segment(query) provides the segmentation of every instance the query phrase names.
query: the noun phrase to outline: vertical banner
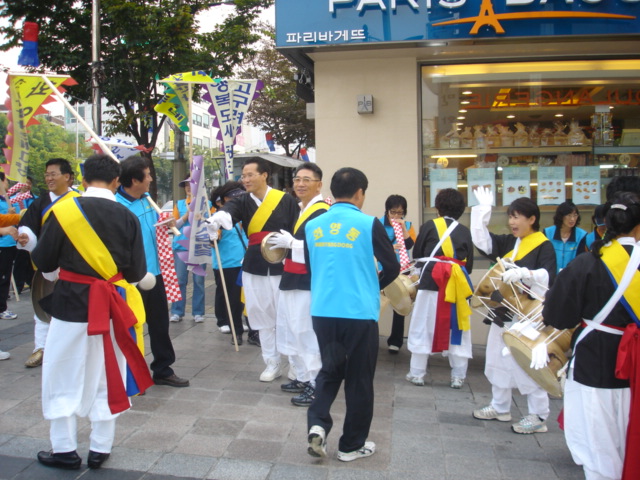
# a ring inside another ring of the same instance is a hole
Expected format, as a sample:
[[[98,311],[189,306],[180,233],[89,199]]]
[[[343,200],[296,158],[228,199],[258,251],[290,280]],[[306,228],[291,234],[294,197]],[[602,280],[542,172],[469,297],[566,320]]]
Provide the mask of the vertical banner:
[[[29,147],[27,133],[27,127],[40,123],[36,120],[35,115],[50,113],[43,106],[56,100],[52,98],[53,91],[40,75],[9,74],[7,80],[9,87],[9,96],[4,105],[9,109],[8,114],[9,123],[7,127],[7,134],[4,141],[7,146],[3,151],[10,166],[8,178],[15,181],[25,182],[28,168],[28,155]],[[77,83],[68,76],[47,75],[47,77],[59,91],[64,92],[63,85],[73,85]]]
[[[572,179],[573,183],[572,192],[572,196],[573,202],[577,205],[599,205],[601,202],[600,179],[600,170],[599,166],[572,166]]]
[[[189,243],[188,248],[188,259],[184,262],[188,265],[188,269],[195,274],[206,276],[205,272],[201,267],[202,264],[212,264],[211,246],[209,237],[206,226],[206,220],[209,216],[210,208],[205,185],[203,156],[194,156],[190,176],[190,183],[192,195],[192,200],[189,206],[189,226],[185,228],[185,235],[188,239]]]
[[[494,202],[493,206],[495,206],[496,189],[495,186],[495,168],[471,168],[467,170],[468,194],[468,206],[471,207],[477,205],[478,203],[476,198],[474,192],[478,187],[483,187],[490,190],[494,193]]]
[[[565,167],[538,167],[538,184],[537,205],[558,205],[566,200],[565,177]]]
[[[188,93],[190,88],[188,84],[205,84],[215,82],[209,75],[202,71],[192,71],[171,75],[159,81],[165,85],[165,89],[164,96],[154,108],[156,112],[166,115],[182,132],[189,132],[189,125],[188,110],[189,98]]]
[[[220,80],[219,82],[206,84],[207,92],[202,98],[211,102],[210,112],[215,118],[213,125],[219,129],[218,140],[222,140],[225,158],[225,180],[233,179],[233,147],[236,136],[240,130],[244,116],[248,111],[253,99],[257,97],[264,84],[259,80],[252,79],[250,80]]]
[[[530,197],[530,167],[505,167],[502,172],[503,180],[503,206],[508,206],[516,199],[522,197]]]
[[[456,168],[444,169],[439,169],[433,168],[429,170],[430,190],[430,206],[435,208],[435,198],[441,190],[450,188],[453,189],[457,189],[457,175],[458,171]]]

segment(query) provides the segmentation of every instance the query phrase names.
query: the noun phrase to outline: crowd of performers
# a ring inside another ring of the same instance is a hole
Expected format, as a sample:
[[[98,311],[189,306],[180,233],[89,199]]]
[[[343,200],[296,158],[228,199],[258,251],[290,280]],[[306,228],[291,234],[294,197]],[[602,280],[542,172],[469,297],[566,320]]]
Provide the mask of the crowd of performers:
[[[440,190],[434,203],[439,217],[422,224],[417,235],[407,216],[406,198],[391,194],[381,219],[362,213],[369,181],[362,171],[344,167],[333,174],[329,188],[335,201],[330,205],[322,198],[323,172],[315,163],[300,164],[293,176],[294,196],[269,186],[270,164],[256,157],[244,164],[240,182],[229,182],[212,193],[213,214],[207,219],[207,230],[216,251],[213,269],[218,287],[224,278],[227,292],[216,291],[215,314],[222,332],[234,327],[234,344],[243,344],[243,312],[250,321],[249,341],[260,346],[265,367],[258,380],[269,383],[282,376],[286,356],[290,375],[280,389],[294,394],[290,403],[307,408],[308,454],[327,457],[327,438],[333,427],[331,407],[344,381],[346,412],[337,458],[346,462],[373,455],[376,444],[368,439],[374,408],[373,384],[379,347],[380,292],[405,275],[412,277],[417,289],[406,341],[411,358],[406,380],[419,387],[425,384],[429,356],[440,352],[450,360],[452,389],[463,388],[471,355],[470,302],[474,251],[505,266],[500,281],[543,301],[542,322],[561,330],[575,329],[564,395],[563,423],[567,444],[576,463],[582,465],[587,479],[640,478],[640,460],[632,452],[640,433],[633,393],[637,377],[640,272],[640,178],[618,176],[607,186],[607,203],[594,209],[592,233],[579,228],[579,209],[569,201],[558,206],[553,225],[541,231],[539,207],[529,198],[518,198],[507,208],[509,234],[498,235],[488,230],[494,195],[482,187],[474,192],[479,204],[471,208],[470,229],[458,222],[466,207],[463,195],[455,189]],[[185,316],[185,300],[173,303],[169,312],[156,243],[159,216],[147,194],[152,179],[147,161],[136,155],[119,163],[101,154],[84,162],[84,195],[72,189],[73,173],[67,161],[55,158],[46,163],[47,194],[40,197],[21,195],[22,218],[13,215],[6,200],[0,236],[17,243],[17,251],[28,252],[42,277],[56,281],[53,293],[40,301],[49,323],[35,315],[35,349],[26,366],[42,365],[43,414],[51,423],[51,450],[38,453],[38,461],[47,466],[76,470],[83,462],[77,452],[76,417],[91,418],[89,468],[99,468],[111,453],[117,416],[131,406],[129,398],[154,385],[189,387],[189,381],[178,376],[171,367],[176,359],[168,327]],[[477,420],[511,421],[512,388],[527,396],[527,415],[510,427],[517,434],[546,433],[550,397],[512,357],[501,335],[519,320],[517,315],[493,307],[487,343],[485,373],[492,387],[491,403],[472,412]],[[394,313],[387,351],[395,355],[403,345],[405,315]],[[181,182],[188,196],[174,205],[174,220],[159,228],[188,225],[189,180]],[[192,313],[196,323],[204,322],[204,284],[195,274]],[[189,271],[180,252],[183,238],[174,237],[175,266],[184,293]],[[143,357],[142,324],[147,322],[152,358],[149,368]],[[286,256],[282,262],[267,261],[263,243],[273,250],[284,249]],[[543,368],[548,360],[546,352],[532,360],[532,368]],[[5,277],[0,276],[0,299],[6,313]],[[7,193],[6,178],[1,178],[0,193]]]

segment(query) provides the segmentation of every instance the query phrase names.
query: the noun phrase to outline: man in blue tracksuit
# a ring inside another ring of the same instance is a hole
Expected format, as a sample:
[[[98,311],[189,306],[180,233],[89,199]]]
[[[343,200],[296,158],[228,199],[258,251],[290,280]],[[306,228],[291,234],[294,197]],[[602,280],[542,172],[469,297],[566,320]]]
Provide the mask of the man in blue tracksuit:
[[[342,435],[339,442],[338,460],[350,461],[372,455],[375,451],[375,442],[366,441],[372,420],[374,399],[373,382],[378,350],[378,320],[380,305],[380,290],[389,284],[398,276],[400,267],[392,245],[382,224],[374,217],[361,212],[368,183],[366,176],[361,171],[351,168],[342,168],[335,173],[331,182],[331,190],[336,202],[327,212],[308,222],[305,228],[308,270],[311,274],[311,315],[322,358],[322,367],[316,379],[316,397],[308,410],[308,454],[318,457],[326,457],[326,438],[333,424],[330,409],[344,380],[345,386],[346,412]],[[374,256],[382,267],[381,276],[377,272]]]

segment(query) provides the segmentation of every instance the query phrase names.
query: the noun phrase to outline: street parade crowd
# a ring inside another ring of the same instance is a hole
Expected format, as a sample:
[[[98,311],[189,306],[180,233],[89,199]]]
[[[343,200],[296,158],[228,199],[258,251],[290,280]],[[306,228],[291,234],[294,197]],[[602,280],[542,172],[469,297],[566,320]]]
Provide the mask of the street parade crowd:
[[[469,228],[458,222],[467,205],[459,190],[443,189],[434,197],[437,217],[416,228],[406,219],[408,206],[403,195],[389,195],[380,218],[362,213],[369,182],[363,171],[348,167],[337,170],[327,183],[333,199],[322,199],[323,171],[315,163],[304,162],[293,171],[293,195],[271,187],[269,163],[257,156],[246,160],[239,181],[230,181],[211,192],[206,221],[216,285],[214,310],[219,331],[230,334],[236,348],[246,342],[260,347],[265,366],[258,381],[273,382],[287,372],[281,388],[294,406],[307,407],[308,455],[327,458],[327,439],[333,427],[331,407],[343,386],[347,410],[338,444],[338,460],[348,462],[375,454],[376,445],[368,436],[374,413],[374,379],[379,347],[378,317],[389,302],[393,308],[391,334],[387,340],[388,354],[397,354],[404,344],[405,320],[409,317],[407,347],[412,356],[405,380],[418,387],[425,385],[430,355],[443,354],[451,366],[450,388],[463,387],[472,353],[470,318],[474,307],[489,325],[484,372],[491,386],[491,403],[470,413],[480,421],[511,422],[512,389],[526,396],[528,414],[510,426],[515,434],[544,434],[547,430],[550,394],[565,398],[560,421],[574,461],[583,467],[586,479],[640,479],[640,457],[634,454],[640,437],[637,402],[640,296],[640,177],[616,177],[607,187],[607,203],[594,208],[590,232],[579,227],[582,213],[570,200],[558,206],[551,227],[541,228],[538,204],[526,197],[515,199],[507,208],[509,234],[496,234],[489,229],[494,193],[479,186]],[[67,160],[55,158],[46,163],[47,194],[37,197],[30,192],[30,181],[9,188],[7,178],[0,171],[0,319],[17,318],[6,306],[13,274],[18,291],[28,287],[46,292],[34,307],[34,349],[24,366],[32,368],[42,365],[42,410],[50,425],[51,450],[38,452],[38,461],[49,467],[79,469],[82,461],[77,451],[77,417],[87,417],[92,421],[87,466],[99,469],[111,454],[117,416],[131,407],[130,396],[141,395],[151,386],[188,387],[190,382],[172,369],[176,356],[169,333],[170,323],[185,320],[187,283],[192,280],[191,312],[195,323],[205,322],[204,265],[188,263],[191,187],[189,176],[180,183],[187,197],[174,203],[173,217],[164,221],[148,194],[152,178],[148,162],[139,155],[118,162],[105,155],[95,155],[84,161],[83,194],[73,188],[74,174]],[[157,238],[173,228],[173,262],[181,295],[169,304]],[[492,261],[491,269],[475,287],[471,282],[475,251]],[[151,353],[149,366],[144,356],[143,323],[147,325]]]

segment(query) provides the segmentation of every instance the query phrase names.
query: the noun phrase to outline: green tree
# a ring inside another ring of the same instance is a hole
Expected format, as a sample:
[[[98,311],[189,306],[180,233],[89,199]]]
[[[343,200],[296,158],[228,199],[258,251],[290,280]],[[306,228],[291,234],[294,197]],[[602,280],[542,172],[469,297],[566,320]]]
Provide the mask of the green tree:
[[[259,51],[238,69],[249,78],[257,78],[263,81],[265,85],[260,95],[252,104],[247,116],[250,123],[272,133],[274,142],[284,148],[287,155],[296,155],[301,147],[313,147],[315,143],[315,126],[313,121],[306,118],[306,103],[296,95],[296,81],[294,77],[297,69],[290,61],[275,49],[275,33],[273,27],[263,24],[261,30],[263,43]]]
[[[163,88],[157,80],[182,71],[203,70],[214,76],[226,77],[253,52],[251,46],[258,38],[252,29],[259,13],[272,4],[274,0],[234,0],[235,13],[207,33],[200,33],[195,16],[222,2],[217,0],[101,0],[101,63],[98,67],[98,78],[102,96],[107,99],[112,119],[105,126],[105,133],[109,135],[120,133],[131,135],[142,146],[155,147],[165,117],[156,113],[153,108],[162,96]],[[70,75],[80,84],[68,89],[70,94],[87,101],[91,100],[91,23],[92,0],[69,1],[65,0],[5,0],[0,6],[0,17],[5,19],[0,29],[7,41],[0,45],[2,51],[20,44],[22,32],[20,28],[23,20],[35,21],[40,25],[39,54],[42,68]]]

